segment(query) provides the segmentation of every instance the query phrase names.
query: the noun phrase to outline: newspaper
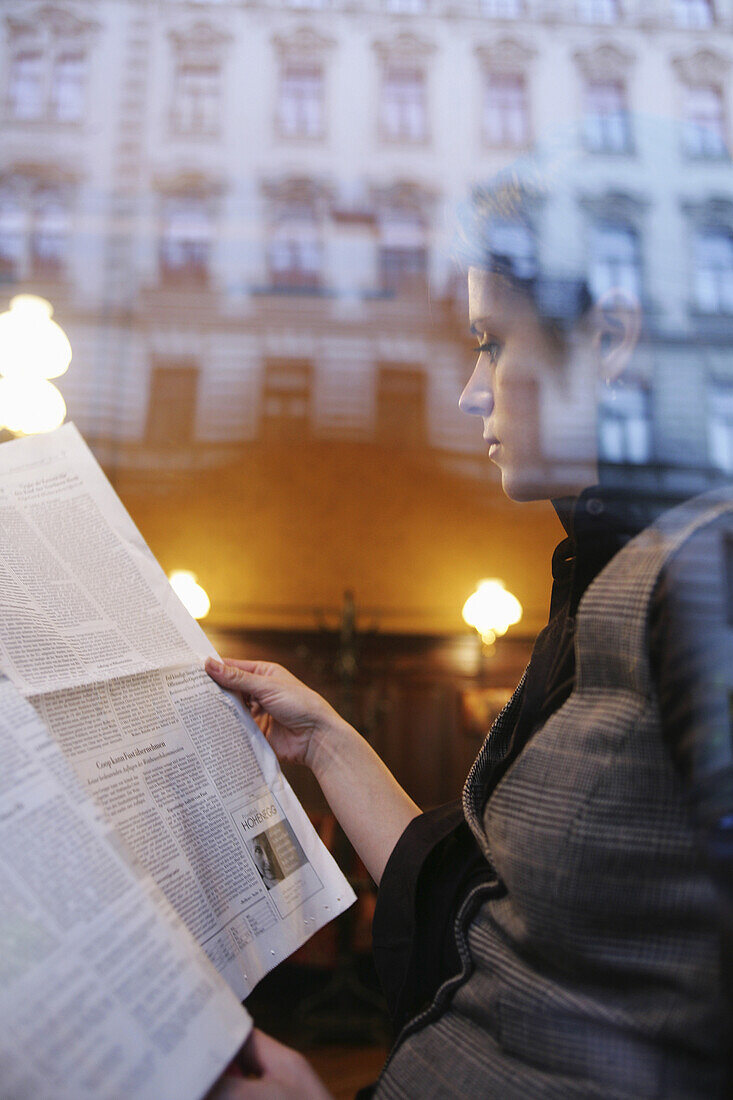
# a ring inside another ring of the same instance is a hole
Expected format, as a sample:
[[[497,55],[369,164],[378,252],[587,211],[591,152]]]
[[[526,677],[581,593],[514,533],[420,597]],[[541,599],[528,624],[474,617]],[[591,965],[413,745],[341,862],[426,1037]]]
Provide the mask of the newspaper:
[[[130,865],[96,805],[84,791],[31,705],[0,675],[0,951],[0,1091],[4,1100],[120,1100],[200,1100],[237,1052],[252,1026],[249,1016],[197,946],[150,877]]]
[[[138,863],[150,874],[195,939],[241,1000],[260,978],[355,900],[352,890],[317,835],[277,764],[277,759],[241,701],[215,685],[203,670],[204,658],[217,654],[198,625],[188,614],[75,427],[71,423],[52,433],[17,440],[0,445],[0,668],[36,710],[79,778]]]

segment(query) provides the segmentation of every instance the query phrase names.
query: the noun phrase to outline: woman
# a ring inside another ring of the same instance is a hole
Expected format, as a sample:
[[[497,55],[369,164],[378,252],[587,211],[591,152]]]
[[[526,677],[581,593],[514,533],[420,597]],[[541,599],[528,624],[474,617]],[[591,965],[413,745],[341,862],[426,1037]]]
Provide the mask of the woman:
[[[423,815],[365,741],[326,702],[279,666],[242,660],[208,667],[221,686],[242,692],[280,759],[309,766],[350,840],[381,889],[374,923],[375,957],[400,1036],[373,1093],[377,1097],[709,1097],[726,1095],[729,1007],[726,1001],[726,952],[731,897],[727,839],[733,806],[728,669],[719,656],[730,642],[723,600],[726,545],[733,531],[733,500],[726,490],[701,494],[687,476],[661,493],[649,491],[649,478],[598,461],[598,408],[622,386],[641,336],[640,307],[631,287],[611,285],[593,301],[583,280],[542,277],[523,269],[491,244],[492,217],[524,217],[530,197],[515,174],[475,206],[468,282],[470,327],[479,342],[475,369],[459,401],[462,410],[481,419],[489,458],[500,470],[504,492],[515,501],[551,499],[569,533],[554,555],[550,618],[515,694],[493,727],[467,780],[462,802]],[[256,1032],[248,1050],[256,1080],[230,1084],[231,1096],[325,1097],[324,1088],[300,1057]]]

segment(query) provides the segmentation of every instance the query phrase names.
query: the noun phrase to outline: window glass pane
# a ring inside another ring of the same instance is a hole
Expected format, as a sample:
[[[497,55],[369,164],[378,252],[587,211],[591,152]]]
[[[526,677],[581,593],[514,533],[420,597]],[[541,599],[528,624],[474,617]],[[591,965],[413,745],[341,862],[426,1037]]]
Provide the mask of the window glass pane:
[[[28,226],[28,221],[25,209],[17,197],[11,193],[0,194],[0,276],[16,276],[23,257],[25,242]]]
[[[382,89],[382,131],[387,138],[409,141],[420,141],[426,137],[426,109],[424,76],[421,71],[412,69],[388,68],[384,75]]]
[[[688,29],[700,29],[710,27],[714,21],[714,13],[712,3],[708,0],[673,0],[674,6],[673,10],[675,22],[678,26]]]
[[[503,18],[507,19],[519,17],[522,13],[522,4],[521,0],[480,0],[480,7],[482,14],[490,18]]]
[[[218,133],[221,105],[221,70],[217,64],[180,64],[177,71],[173,117],[175,126],[179,133],[186,134],[212,135]]]
[[[521,75],[488,74],[486,78],[484,109],[484,136],[489,144],[501,147],[521,147],[527,144],[529,137],[529,111],[525,80]]]
[[[603,400],[599,409],[599,451],[601,459],[608,462],[639,464],[646,464],[651,458],[651,412],[649,394],[639,385],[632,382],[623,382],[614,386]]]
[[[618,21],[618,5],[616,0],[578,0],[576,9],[580,20],[589,23],[612,24]]]
[[[195,424],[199,379],[199,370],[197,365],[188,361],[174,360],[166,364],[157,363],[151,371],[146,431],[146,441],[149,445],[166,447],[187,445],[193,440]]]
[[[270,360],[265,363],[262,387],[261,412],[263,437],[270,440],[284,439],[292,441],[295,433],[300,437],[310,428],[313,366],[308,360]]]
[[[719,89],[711,86],[686,87],[684,94],[683,146],[689,156],[716,157],[723,155],[726,150],[725,124],[723,98]]]
[[[287,65],[281,75],[279,110],[279,120],[281,132],[288,136],[317,137],[323,133],[323,74],[320,66]]]
[[[68,209],[62,197],[51,191],[42,194],[36,199],[33,231],[31,241],[31,256],[34,272],[38,274],[56,275],[61,273],[66,257],[69,229]]]
[[[164,279],[203,282],[208,278],[212,233],[211,216],[208,203],[204,198],[192,197],[175,197],[164,201],[160,250],[161,270]]]
[[[86,80],[86,59],[82,53],[72,52],[59,55],[54,66],[51,102],[52,114],[60,122],[76,122],[82,119],[84,111],[84,100]]]
[[[271,277],[275,286],[281,289],[315,289],[320,285],[322,273],[322,250],[319,225],[312,209],[303,205],[282,212],[275,225],[268,252]]]
[[[609,224],[601,224],[593,227],[591,238],[591,252],[590,275],[591,290],[596,298],[613,289],[623,289],[637,297],[641,296],[641,275],[638,237],[634,230],[626,226]]]
[[[44,58],[40,52],[20,52],[12,59],[9,86],[9,105],[11,116],[20,120],[28,120],[40,118],[44,112]]]
[[[695,235],[693,249],[695,303],[698,309],[710,313],[723,312],[728,313],[733,312],[733,235],[728,230],[711,228],[698,231]]]
[[[586,141],[590,149],[600,152],[625,152],[630,146],[630,132],[624,85],[615,81],[591,81],[586,88],[586,112],[585,123]]]
[[[715,382],[710,384],[708,392],[708,431],[709,453],[711,465],[727,473],[733,473],[733,386]]]

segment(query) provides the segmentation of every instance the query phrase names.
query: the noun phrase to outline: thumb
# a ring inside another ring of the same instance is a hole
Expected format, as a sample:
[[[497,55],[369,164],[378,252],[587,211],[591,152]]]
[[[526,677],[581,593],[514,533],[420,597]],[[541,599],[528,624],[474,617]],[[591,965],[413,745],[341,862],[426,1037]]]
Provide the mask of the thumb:
[[[241,692],[258,700],[260,694],[269,684],[268,678],[245,670],[229,662],[206,658],[205,668],[210,677],[223,687]]]

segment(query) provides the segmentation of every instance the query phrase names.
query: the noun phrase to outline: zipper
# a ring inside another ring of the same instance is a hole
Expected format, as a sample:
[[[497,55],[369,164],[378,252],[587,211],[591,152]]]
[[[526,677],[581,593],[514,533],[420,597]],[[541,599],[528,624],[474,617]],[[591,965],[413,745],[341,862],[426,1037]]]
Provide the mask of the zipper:
[[[503,731],[508,718],[520,699],[529,669],[527,664],[512,695],[497,716],[469,772],[463,788],[462,797],[464,815],[483,852],[487,855],[487,846],[479,822],[474,787],[478,778],[485,769],[487,761],[498,737]]]

